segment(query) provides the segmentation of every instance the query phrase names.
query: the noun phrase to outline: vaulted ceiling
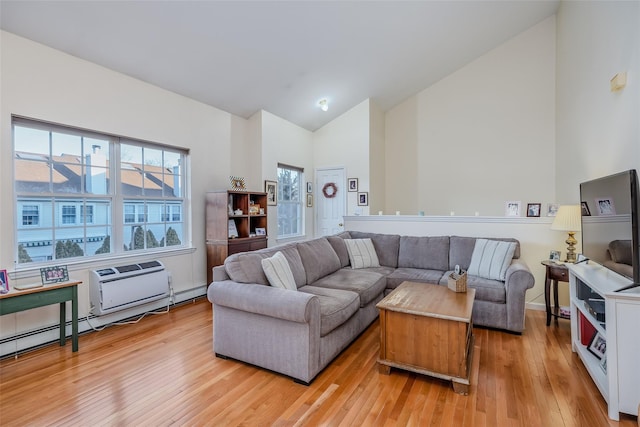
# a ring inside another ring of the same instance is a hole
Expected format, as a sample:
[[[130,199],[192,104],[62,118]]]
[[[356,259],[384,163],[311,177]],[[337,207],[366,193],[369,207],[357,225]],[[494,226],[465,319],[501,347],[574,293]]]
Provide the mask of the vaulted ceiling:
[[[422,90],[512,37],[555,13],[560,0],[458,1],[304,1],[27,1],[1,0],[0,5],[0,24],[2,29],[245,118],[263,109],[309,130],[315,130],[370,97],[385,111],[412,95]],[[317,104],[322,97],[328,99],[329,111],[321,111]]]

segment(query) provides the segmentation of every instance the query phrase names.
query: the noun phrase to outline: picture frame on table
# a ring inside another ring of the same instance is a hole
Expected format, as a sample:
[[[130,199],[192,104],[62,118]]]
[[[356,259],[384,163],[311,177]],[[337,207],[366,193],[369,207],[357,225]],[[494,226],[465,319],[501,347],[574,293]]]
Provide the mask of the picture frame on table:
[[[257,227],[255,230],[255,234],[258,236],[262,236],[266,235],[266,228],[261,228]]]
[[[270,206],[276,206],[277,204],[277,193],[278,195],[277,182],[275,181],[266,180],[265,179],[264,184],[265,189],[264,190],[266,194],[267,192],[267,205]]]
[[[358,206],[368,206],[368,192],[359,192],[358,195]]]
[[[230,190],[233,191],[247,191],[244,177],[242,177],[230,176]]]
[[[593,354],[600,360],[604,358],[606,354],[606,341],[605,337],[598,332],[596,332],[593,336],[587,348]]]
[[[0,270],[0,294],[5,294],[9,292],[10,290],[8,276],[7,269],[2,269],[4,270]]]
[[[541,207],[541,203],[528,203],[527,206],[527,217],[540,217]]]
[[[550,253],[549,259],[552,261],[560,261],[561,253],[560,251],[556,250],[551,250]]]
[[[581,204],[581,215],[584,216],[591,216],[590,210],[587,202],[586,201],[582,201]]]
[[[311,208],[313,207],[313,195],[311,194],[307,194],[306,201],[306,207]]]
[[[348,181],[348,192],[357,192],[358,190],[358,178],[349,178]]]
[[[41,281],[43,285],[68,281],[69,279],[67,267],[65,264],[61,266],[55,266],[40,268]]]
[[[559,208],[559,205],[556,203],[549,203],[547,206],[547,216],[550,217],[555,217]]]

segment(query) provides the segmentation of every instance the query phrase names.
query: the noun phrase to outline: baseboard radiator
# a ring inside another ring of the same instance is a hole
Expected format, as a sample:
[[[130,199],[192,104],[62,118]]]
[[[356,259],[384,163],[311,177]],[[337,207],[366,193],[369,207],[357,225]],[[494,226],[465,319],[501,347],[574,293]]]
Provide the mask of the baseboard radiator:
[[[151,261],[141,263],[110,267],[91,271],[90,276],[90,299],[92,307],[92,313],[97,316],[103,315],[168,297],[170,293],[168,274],[163,265],[160,261]]]

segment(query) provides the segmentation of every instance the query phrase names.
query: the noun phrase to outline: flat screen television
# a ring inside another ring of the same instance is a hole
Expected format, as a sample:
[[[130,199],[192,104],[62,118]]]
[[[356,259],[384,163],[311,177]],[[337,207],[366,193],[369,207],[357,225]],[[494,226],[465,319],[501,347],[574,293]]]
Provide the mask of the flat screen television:
[[[629,289],[640,285],[640,240],[638,222],[639,209],[638,178],[635,169],[580,183],[580,192],[582,211],[582,252],[583,256],[631,280],[631,284],[617,291]]]

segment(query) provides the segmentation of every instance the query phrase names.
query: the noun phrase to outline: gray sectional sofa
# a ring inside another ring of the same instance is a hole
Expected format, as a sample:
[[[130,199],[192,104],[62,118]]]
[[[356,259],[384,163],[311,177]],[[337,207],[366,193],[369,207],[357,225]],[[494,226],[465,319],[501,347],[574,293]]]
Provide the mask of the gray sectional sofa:
[[[468,269],[477,238],[452,236],[422,237],[391,235],[351,231],[336,235],[228,256],[223,266],[213,267],[213,280],[208,289],[208,298],[214,306],[213,348],[217,356],[236,359],[290,376],[299,382],[308,383],[378,317],[376,303],[405,280],[446,285],[448,276],[456,265]],[[468,286],[477,289],[473,312],[474,324],[520,333],[524,327],[525,292],[534,285],[534,278],[526,264],[520,260],[519,243],[513,239],[491,239],[516,242],[516,249],[503,281],[468,276]],[[273,256],[278,250],[286,257],[298,291],[270,286],[262,268],[262,259]],[[352,269],[344,239],[371,239],[379,261],[379,267]]]

